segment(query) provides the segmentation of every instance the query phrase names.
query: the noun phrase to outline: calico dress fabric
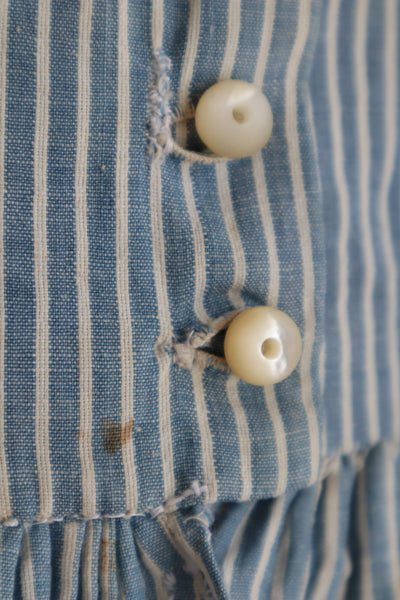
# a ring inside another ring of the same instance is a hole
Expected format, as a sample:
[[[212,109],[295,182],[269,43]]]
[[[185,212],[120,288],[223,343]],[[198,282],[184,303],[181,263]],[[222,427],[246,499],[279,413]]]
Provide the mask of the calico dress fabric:
[[[399,0],[0,0],[0,599],[253,600],[400,599],[400,428],[399,307],[400,289]],[[275,306],[287,313],[300,327],[303,343],[302,360],[289,378],[274,386],[256,387],[240,381],[227,369],[221,348],[225,328],[236,312],[257,305]],[[271,139],[262,151],[249,158],[226,160],[207,154],[193,128],[194,107],[202,93],[217,81],[233,78],[253,82],[269,98],[275,122]]]

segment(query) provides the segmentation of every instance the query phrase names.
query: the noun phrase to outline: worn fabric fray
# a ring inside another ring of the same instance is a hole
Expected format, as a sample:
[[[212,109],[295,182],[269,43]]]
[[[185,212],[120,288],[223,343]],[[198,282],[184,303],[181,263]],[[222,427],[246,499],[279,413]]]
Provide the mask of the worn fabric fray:
[[[216,334],[226,328],[230,322],[240,311],[236,310],[224,316],[214,320],[205,328],[199,331],[193,330],[189,332],[184,340],[175,342],[172,346],[174,363],[180,367],[188,370],[192,369],[194,365],[204,368],[210,366],[226,372],[230,371],[229,367],[224,359],[207,352],[207,345]]]
[[[171,61],[160,48],[154,52],[152,64],[152,78],[151,89],[149,95],[149,130],[148,135],[150,143],[150,151],[152,154],[159,155],[171,153],[174,149],[174,143],[171,132],[172,122],[172,112],[170,106],[171,94],[169,73],[171,68]]]

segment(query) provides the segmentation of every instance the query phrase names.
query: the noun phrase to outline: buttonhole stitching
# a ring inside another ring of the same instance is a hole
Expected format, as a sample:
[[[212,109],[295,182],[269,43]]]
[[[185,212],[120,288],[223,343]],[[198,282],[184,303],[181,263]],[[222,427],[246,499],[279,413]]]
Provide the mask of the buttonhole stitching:
[[[151,86],[148,99],[149,116],[148,121],[148,134],[150,155],[159,156],[174,153],[178,156],[193,163],[201,163],[212,164],[234,160],[218,156],[206,151],[202,153],[185,149],[177,143],[173,136],[172,131],[173,124],[193,118],[195,110],[191,103],[186,110],[178,106],[172,112],[171,103],[172,96],[170,76],[171,60],[161,49],[156,49],[153,54],[151,74]]]
[[[235,310],[223,316],[213,320],[206,326],[203,327],[200,331],[192,330],[188,333],[183,341],[176,340],[172,345],[173,355],[173,362],[178,366],[184,369],[191,370],[194,365],[204,368],[208,367],[212,367],[225,372],[231,372],[224,358],[211,353],[208,349],[211,341],[216,335],[227,327],[230,322],[241,310]]]

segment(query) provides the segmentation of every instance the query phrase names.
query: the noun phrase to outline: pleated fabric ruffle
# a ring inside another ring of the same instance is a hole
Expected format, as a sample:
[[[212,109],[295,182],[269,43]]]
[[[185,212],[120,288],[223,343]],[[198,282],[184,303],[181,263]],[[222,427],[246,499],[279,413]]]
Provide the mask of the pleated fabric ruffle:
[[[75,599],[190,600],[309,599],[320,600],[342,598],[353,600],[369,598],[397,600],[400,596],[399,561],[399,515],[396,500],[399,496],[400,469],[399,452],[389,445],[382,444],[366,452],[348,456],[337,457],[327,462],[323,479],[307,489],[277,498],[239,503],[226,503],[183,505],[170,512],[165,511],[156,517],[142,516],[79,520],[34,524],[3,525],[0,529],[0,599]]]

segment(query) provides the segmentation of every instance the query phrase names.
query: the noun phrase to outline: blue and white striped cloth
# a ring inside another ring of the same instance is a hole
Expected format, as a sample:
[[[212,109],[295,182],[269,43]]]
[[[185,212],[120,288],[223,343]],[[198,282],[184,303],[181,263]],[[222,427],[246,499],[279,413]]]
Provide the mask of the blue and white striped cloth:
[[[400,0],[0,0],[0,599],[253,600],[400,600],[400,310],[400,120],[399,116]],[[279,307],[300,326],[304,349],[298,368],[286,381],[263,388],[247,385],[230,373],[220,353],[221,335],[235,311],[261,304]],[[204,89],[227,77],[254,82],[269,98],[275,120],[272,137],[262,152],[243,160],[222,160],[205,153],[193,128],[193,109]]]

